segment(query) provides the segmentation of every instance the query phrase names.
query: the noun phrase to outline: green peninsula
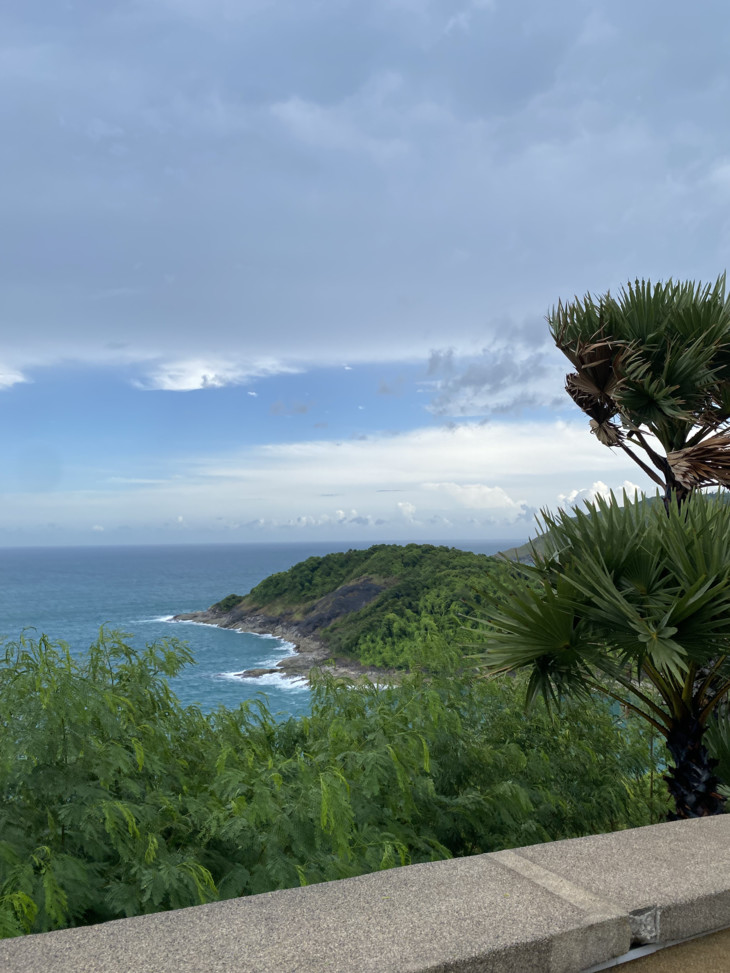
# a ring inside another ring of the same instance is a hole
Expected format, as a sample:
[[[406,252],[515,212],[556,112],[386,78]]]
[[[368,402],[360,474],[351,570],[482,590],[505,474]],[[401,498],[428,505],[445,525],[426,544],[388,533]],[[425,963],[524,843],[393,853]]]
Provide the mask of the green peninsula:
[[[300,654],[282,662],[281,667],[294,676],[330,658],[349,675],[375,668],[396,671],[418,666],[427,668],[432,660],[468,641],[469,614],[491,602],[516,569],[504,559],[452,548],[425,544],[391,545],[381,544],[365,549],[308,558],[289,569],[266,578],[245,596],[230,594],[204,612],[176,616],[180,620],[193,620],[242,630],[271,633],[294,642]],[[249,670],[248,675],[261,675],[263,670]]]

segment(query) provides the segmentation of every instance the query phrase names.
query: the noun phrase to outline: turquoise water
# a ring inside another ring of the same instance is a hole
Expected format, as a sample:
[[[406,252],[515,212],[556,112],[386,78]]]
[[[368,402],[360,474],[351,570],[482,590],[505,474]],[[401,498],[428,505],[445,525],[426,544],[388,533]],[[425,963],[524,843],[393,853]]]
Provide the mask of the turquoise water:
[[[140,647],[153,640],[174,636],[187,641],[197,661],[171,683],[184,704],[197,703],[206,711],[221,704],[233,707],[264,692],[273,712],[300,714],[308,710],[309,692],[306,684],[275,676],[243,681],[234,674],[248,668],[272,665],[292,648],[274,638],[201,625],[170,622],[172,615],[206,608],[229,593],[245,594],[263,578],[311,556],[370,544],[290,544],[0,549],[0,637],[13,640],[27,627],[68,643],[73,651],[81,651],[95,639],[102,624],[129,633],[131,644]],[[505,540],[488,544],[452,543],[456,546],[488,554],[519,542]]]

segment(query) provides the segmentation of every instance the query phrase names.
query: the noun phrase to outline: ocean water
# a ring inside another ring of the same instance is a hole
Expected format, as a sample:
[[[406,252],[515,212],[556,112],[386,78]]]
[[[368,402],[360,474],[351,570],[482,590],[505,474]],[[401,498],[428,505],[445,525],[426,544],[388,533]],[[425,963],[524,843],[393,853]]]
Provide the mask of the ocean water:
[[[204,609],[232,592],[243,595],[269,574],[281,571],[306,558],[370,544],[309,544],[274,544],[0,549],[0,638],[13,641],[27,628],[68,643],[72,651],[83,651],[96,638],[102,625],[128,633],[132,645],[140,647],[155,640],[174,636],[187,642],[197,662],[172,681],[172,687],[184,704],[197,703],[207,712],[221,704],[231,707],[264,693],[271,710],[282,714],[305,714],[310,703],[307,684],[275,675],[243,680],[234,674],[248,668],[272,666],[293,647],[275,638],[196,624],[171,622],[174,614]],[[504,540],[481,544],[451,542],[453,546],[488,554],[522,542]]]

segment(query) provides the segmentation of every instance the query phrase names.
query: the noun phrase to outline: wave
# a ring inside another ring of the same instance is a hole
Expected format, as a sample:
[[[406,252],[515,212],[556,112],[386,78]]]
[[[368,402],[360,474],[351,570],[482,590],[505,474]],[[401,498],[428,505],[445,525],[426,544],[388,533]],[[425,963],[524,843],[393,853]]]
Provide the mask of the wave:
[[[222,629],[222,626],[212,626],[208,623],[185,619],[178,619],[173,615],[168,616],[162,616],[157,619],[152,619],[150,620],[173,622],[177,625],[178,624],[182,625],[201,626],[207,628],[215,627],[214,628]]]
[[[289,691],[309,691],[309,684],[305,677],[291,677],[276,673],[271,673],[256,677],[243,677],[240,672],[225,672],[217,673],[214,678],[238,682],[244,682],[251,685],[270,686]]]

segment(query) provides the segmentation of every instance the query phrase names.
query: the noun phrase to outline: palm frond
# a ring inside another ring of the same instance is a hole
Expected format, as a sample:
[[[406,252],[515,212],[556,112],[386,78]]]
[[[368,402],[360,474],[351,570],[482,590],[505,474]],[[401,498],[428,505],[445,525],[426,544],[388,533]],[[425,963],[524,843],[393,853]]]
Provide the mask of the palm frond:
[[[670,451],[667,455],[667,460],[676,480],[688,489],[714,485],[730,488],[730,431],[719,433],[696,444],[679,450]]]
[[[532,589],[515,592],[487,621],[485,665],[492,672],[526,668],[536,672],[534,684],[542,694],[582,691],[597,674],[620,679],[627,672],[650,679],[668,701],[677,692],[677,706],[683,706],[681,688],[695,669],[730,650],[730,505],[697,493],[680,509],[671,508],[669,516],[660,502],[648,507],[638,500],[599,499],[574,515],[543,513],[543,551],[531,571]],[[717,683],[730,676],[730,665],[717,672]]]
[[[726,295],[726,281],[724,273],[714,283],[637,280],[627,284],[615,298],[609,292],[595,297],[589,293],[571,302],[558,302],[547,317],[554,340],[574,367],[566,377],[566,392],[590,419],[591,432],[606,446],[622,448],[656,482],[679,492],[694,489],[697,485],[730,483],[730,475],[719,452],[708,451],[699,479],[683,464],[684,456],[675,457],[681,478],[676,478],[664,455],[650,451],[646,462],[629,450],[624,429],[631,436],[642,430],[653,435],[665,454],[673,455],[723,433],[730,420],[730,295]],[[709,466],[720,459],[719,474],[709,478]]]

